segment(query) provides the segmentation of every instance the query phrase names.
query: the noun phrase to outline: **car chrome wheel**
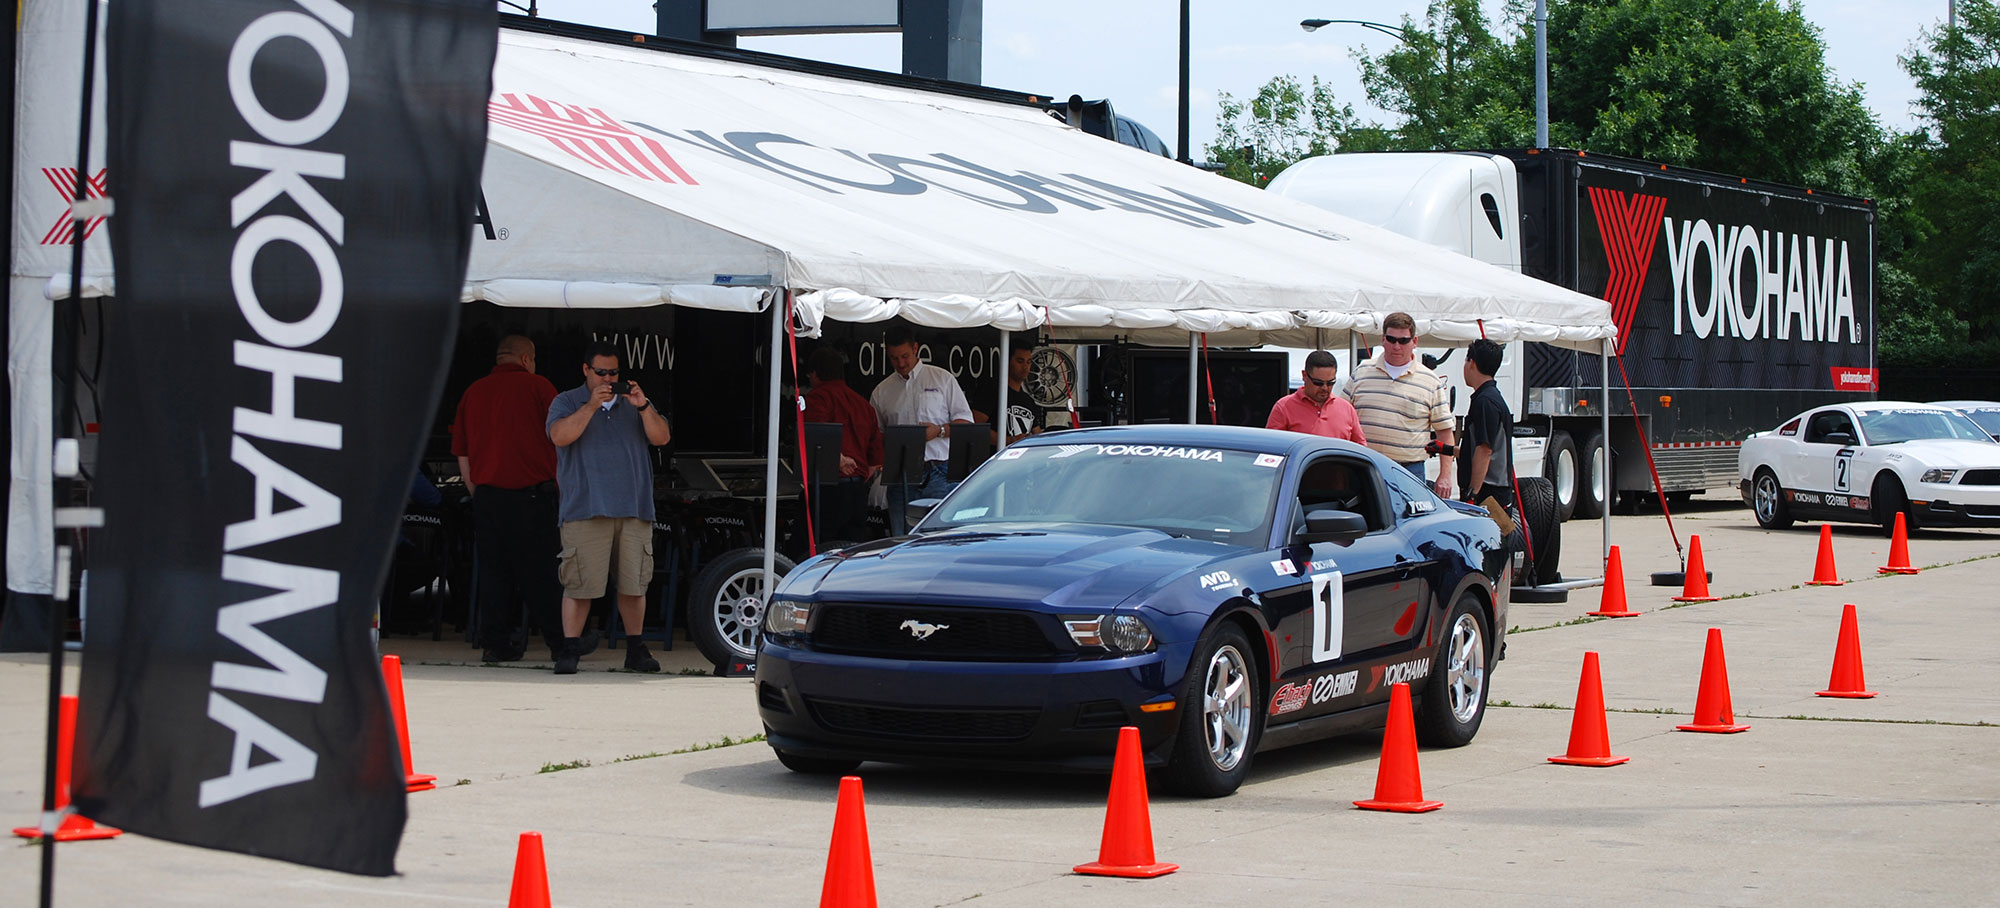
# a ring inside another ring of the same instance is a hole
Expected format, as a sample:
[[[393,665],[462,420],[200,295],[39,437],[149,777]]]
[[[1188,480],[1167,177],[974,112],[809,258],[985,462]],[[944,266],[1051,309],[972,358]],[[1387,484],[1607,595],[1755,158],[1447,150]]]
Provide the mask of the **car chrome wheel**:
[[[1447,668],[1447,688],[1452,716],[1461,723],[1469,722],[1480,709],[1485,678],[1485,651],[1479,622],[1471,614],[1461,614],[1452,627]]]
[[[1206,667],[1202,707],[1206,742],[1210,759],[1217,768],[1227,772],[1243,760],[1248,751],[1251,730],[1253,685],[1244,655],[1235,646],[1224,646],[1216,650]]]
[[[761,569],[738,572],[724,581],[715,602],[713,620],[719,636],[740,653],[754,655],[763,619],[762,574]]]
[[[1753,505],[1757,518],[1762,522],[1768,524],[1775,521],[1780,492],[1775,478],[1768,474],[1758,476],[1754,488],[1754,500]]]

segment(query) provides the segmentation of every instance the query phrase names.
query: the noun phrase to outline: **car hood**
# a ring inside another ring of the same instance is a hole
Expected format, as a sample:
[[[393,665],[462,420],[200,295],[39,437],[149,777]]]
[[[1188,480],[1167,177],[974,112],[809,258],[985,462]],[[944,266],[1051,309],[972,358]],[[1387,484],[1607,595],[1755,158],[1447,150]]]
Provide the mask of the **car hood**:
[[[1154,530],[1098,525],[984,525],[977,531],[954,531],[868,543],[831,556],[834,563],[812,580],[809,589],[791,589],[786,592],[831,601],[1006,604],[1058,612],[1087,612],[1113,608],[1135,596],[1158,589],[1193,570],[1246,552],[1244,548],[1221,543],[1178,537]]]
[[[1887,454],[1901,454],[1930,466],[1953,467],[2000,467],[2000,444],[1959,439],[1920,439],[1879,447]]]

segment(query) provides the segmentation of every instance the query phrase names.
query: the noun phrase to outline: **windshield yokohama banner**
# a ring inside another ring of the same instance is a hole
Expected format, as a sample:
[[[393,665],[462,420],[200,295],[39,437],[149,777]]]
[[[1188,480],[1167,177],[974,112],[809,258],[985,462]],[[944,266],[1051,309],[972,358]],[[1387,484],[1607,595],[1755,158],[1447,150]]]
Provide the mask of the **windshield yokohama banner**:
[[[404,775],[369,625],[454,336],[482,165],[498,17],[484,0],[123,0],[111,5],[107,31],[110,223],[119,298],[106,303],[102,440],[96,486],[107,524],[93,539],[74,800],[85,815],[145,835],[357,873],[390,875],[405,816]]]

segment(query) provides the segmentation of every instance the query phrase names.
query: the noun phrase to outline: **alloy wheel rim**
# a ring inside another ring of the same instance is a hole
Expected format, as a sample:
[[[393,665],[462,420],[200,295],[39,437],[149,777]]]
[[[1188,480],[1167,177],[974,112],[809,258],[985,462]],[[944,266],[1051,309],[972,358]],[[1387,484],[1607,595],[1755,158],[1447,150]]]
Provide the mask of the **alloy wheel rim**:
[[[1484,684],[1485,668],[1483,643],[1477,619],[1469,614],[1462,614],[1453,626],[1448,659],[1447,676],[1450,703],[1453,715],[1459,723],[1468,723],[1478,711]]]
[[[1758,479],[1755,489],[1755,507],[1757,516],[1767,522],[1773,519],[1778,495],[1774,482],[1768,475]]]
[[[742,571],[729,577],[721,586],[716,597],[713,620],[716,629],[723,640],[741,655],[749,656],[755,654],[763,615],[763,601],[759,596],[762,573],[761,569]]]
[[[1223,646],[1214,653],[1206,668],[1202,704],[1205,736],[1210,758],[1216,767],[1226,772],[1235,768],[1247,754],[1250,725],[1252,684],[1244,656],[1233,646]]]

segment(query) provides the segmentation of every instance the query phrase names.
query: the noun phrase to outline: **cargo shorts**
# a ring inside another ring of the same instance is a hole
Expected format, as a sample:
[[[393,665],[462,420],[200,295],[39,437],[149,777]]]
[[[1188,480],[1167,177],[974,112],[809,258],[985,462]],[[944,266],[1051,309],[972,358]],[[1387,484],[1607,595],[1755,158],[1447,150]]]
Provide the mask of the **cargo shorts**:
[[[651,582],[654,566],[654,542],[651,522],[636,518],[597,517],[584,520],[564,522],[560,527],[561,547],[558,575],[566,598],[592,600],[604,595],[608,572],[615,560],[618,593],[630,596],[645,595]]]

